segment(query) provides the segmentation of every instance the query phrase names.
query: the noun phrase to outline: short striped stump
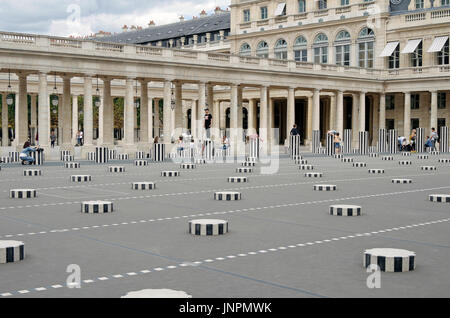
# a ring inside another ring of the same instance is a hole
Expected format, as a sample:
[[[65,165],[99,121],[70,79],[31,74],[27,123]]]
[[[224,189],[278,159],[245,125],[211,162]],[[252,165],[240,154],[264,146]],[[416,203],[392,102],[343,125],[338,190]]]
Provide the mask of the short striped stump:
[[[421,160],[425,160],[430,158],[429,157],[428,155],[419,155],[418,154],[417,159]]]
[[[402,152],[402,156],[407,157],[411,156],[411,153],[409,152]]]
[[[434,166],[422,166],[421,169],[423,171],[434,171],[438,169]]]
[[[246,157],[245,161],[247,162],[251,162],[256,163],[258,159],[259,158],[253,157]]]
[[[89,175],[74,175],[70,177],[71,182],[83,183],[84,182],[90,182],[92,181],[92,177]]]
[[[314,166],[312,165],[300,165],[299,168],[301,170],[314,170]]]
[[[129,154],[118,154],[118,160],[122,161],[129,160]]]
[[[412,165],[412,161],[404,160],[403,161],[399,161],[399,165]]]
[[[369,156],[371,158],[375,158],[379,157],[379,154],[377,153],[370,153]]]
[[[330,215],[337,216],[361,216],[362,212],[362,208],[361,206],[351,205],[332,205],[329,210],[330,214]]]
[[[352,158],[343,158],[342,157],[341,162],[346,163],[353,163],[354,161],[354,159]]]
[[[368,170],[369,174],[384,174],[385,172],[385,170],[383,169],[370,169]]]
[[[200,236],[216,236],[223,235],[228,233],[228,221],[221,220],[207,219],[203,219],[201,220],[195,220],[189,221],[189,234]]]
[[[251,168],[237,168],[236,171],[238,173],[252,173],[253,171],[253,169]]]
[[[24,260],[25,256],[24,245],[24,243],[19,241],[0,241],[0,264],[4,264],[18,262]]]
[[[311,172],[309,173],[305,173],[305,175],[304,176],[308,178],[319,178],[323,177],[323,173],[319,172]]]
[[[141,160],[139,159],[145,159],[146,157],[146,156],[145,152],[141,151],[139,151],[135,153],[135,159]]]
[[[342,159],[343,157],[343,155],[341,154],[335,154],[334,157],[336,159]]]
[[[392,179],[392,183],[395,184],[411,184],[412,182],[412,180],[410,179]]]
[[[256,163],[254,162],[243,162],[242,165],[244,167],[255,167],[256,165]]]
[[[125,167],[121,166],[113,166],[109,167],[109,172],[112,173],[124,173],[125,171]]]
[[[181,164],[180,167],[181,169],[188,170],[192,170],[196,169],[196,165],[194,164]]]
[[[307,165],[308,163],[308,161],[303,159],[299,160],[295,160],[295,162],[294,160],[295,164],[300,165]]]
[[[440,155],[440,152],[438,151],[432,151],[431,150],[430,155]]]
[[[237,192],[218,192],[214,193],[214,200],[219,201],[238,201],[242,199],[241,193]]]
[[[353,167],[358,168],[368,167],[367,166],[367,164],[365,163],[359,162],[355,162],[357,163],[353,163]]]
[[[81,207],[81,211],[82,213],[91,214],[103,214],[110,213],[114,212],[113,204],[112,202],[104,201],[85,201],[87,202],[82,202]]]
[[[0,159],[0,163],[11,163],[12,161],[13,160],[9,157],[1,157]]]
[[[444,158],[442,158],[437,161],[440,163],[450,163],[450,159]]]
[[[229,183],[248,183],[248,178],[246,177],[229,177],[228,180]]]
[[[372,265],[377,265],[380,269],[381,272],[390,272],[392,273],[413,271],[415,269],[416,255],[415,253],[407,250],[396,249],[386,248],[378,248],[374,249],[366,250],[364,254],[364,267],[367,268]]]
[[[36,190],[32,189],[11,189],[10,192],[10,198],[13,199],[22,199],[35,198],[37,197],[37,193]]]
[[[162,177],[178,177],[180,176],[180,172],[176,171],[162,171],[161,174]]]
[[[197,164],[201,165],[202,164],[206,164],[206,160],[204,159],[195,159],[194,163]]]
[[[68,169],[79,169],[81,167],[80,163],[74,162],[65,162],[64,165],[65,168]]]
[[[70,162],[74,161],[74,156],[72,155],[64,155],[63,157],[63,161],[66,162]]]
[[[156,189],[156,187],[155,183],[151,182],[133,182],[132,185],[132,190],[152,190]]]
[[[26,169],[28,170],[24,170],[23,173],[24,176],[40,176],[42,175],[42,171],[41,170],[31,169]]]
[[[381,159],[384,161],[393,161],[394,159],[394,157],[392,156],[383,156]]]
[[[432,202],[446,203],[450,203],[450,195],[448,194],[434,194],[429,196],[429,200]]]
[[[335,191],[337,190],[337,186],[335,185],[314,185],[313,189],[315,190],[313,191]]]
[[[144,166],[148,166],[148,161],[146,160],[135,160],[135,166],[140,166],[140,167]]]
[[[295,155],[291,158],[294,160],[302,160],[303,158],[303,156],[301,155]]]

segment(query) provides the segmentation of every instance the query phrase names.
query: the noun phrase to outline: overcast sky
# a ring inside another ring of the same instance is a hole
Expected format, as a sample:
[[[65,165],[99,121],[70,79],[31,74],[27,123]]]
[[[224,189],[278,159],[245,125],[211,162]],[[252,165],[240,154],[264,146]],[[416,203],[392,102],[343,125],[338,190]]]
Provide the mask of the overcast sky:
[[[0,31],[55,35],[60,36],[82,36],[97,32],[101,30],[111,32],[121,32],[122,25],[139,25],[147,28],[148,21],[153,20],[159,25],[178,21],[179,16],[183,14],[186,19],[191,19],[193,15],[198,16],[203,8],[211,14],[217,5],[224,9],[230,4],[231,0],[22,0],[8,1],[2,0],[0,7]]]

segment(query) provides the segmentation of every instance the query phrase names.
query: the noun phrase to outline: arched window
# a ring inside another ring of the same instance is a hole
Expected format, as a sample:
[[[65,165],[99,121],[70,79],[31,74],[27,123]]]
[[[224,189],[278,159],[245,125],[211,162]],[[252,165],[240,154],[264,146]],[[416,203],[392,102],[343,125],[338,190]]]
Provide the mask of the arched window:
[[[251,47],[248,43],[244,43],[241,47],[239,53],[240,55],[245,56],[250,56],[251,54]]]
[[[268,42],[263,41],[259,42],[259,43],[257,47],[256,55],[259,57],[264,58],[268,58],[269,56],[269,47],[267,43]]]
[[[300,36],[295,40],[294,45],[294,57],[296,61],[303,62],[307,62],[307,41],[305,37],[304,36]]]
[[[358,53],[359,67],[364,68],[374,68],[374,49],[375,35],[372,29],[365,27],[360,32],[357,40],[358,44]]]
[[[337,34],[335,43],[336,63],[337,65],[350,66],[350,58],[351,40],[351,36],[349,32],[345,30],[342,30]]]
[[[314,63],[327,64],[328,62],[328,38],[325,34],[321,33],[315,37],[313,48],[314,46]]]
[[[306,12],[306,1],[304,0],[298,0],[298,11],[299,13],[303,13]]]
[[[280,59],[287,59],[287,43],[284,39],[280,39],[276,42],[274,52],[275,50],[275,58]]]

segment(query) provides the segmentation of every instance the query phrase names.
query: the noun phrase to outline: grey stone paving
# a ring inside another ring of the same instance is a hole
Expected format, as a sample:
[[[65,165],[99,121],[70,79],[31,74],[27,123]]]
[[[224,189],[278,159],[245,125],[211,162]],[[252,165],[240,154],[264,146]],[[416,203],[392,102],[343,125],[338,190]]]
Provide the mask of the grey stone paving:
[[[383,161],[379,158],[357,157],[355,162],[367,162],[367,168],[353,168],[352,163],[342,163],[339,159],[307,156],[308,163],[315,166],[314,172],[324,172],[324,178],[304,178],[304,172],[288,158],[281,158],[279,172],[274,175],[260,175],[258,166],[253,174],[244,174],[251,182],[243,184],[228,183],[226,178],[239,175],[235,170],[241,163],[199,165],[196,170],[183,170],[175,163],[151,164],[146,167],[135,167],[132,161],[117,163],[127,168],[125,174],[112,174],[107,171],[108,166],[82,162],[81,169],[65,169],[62,163],[53,163],[37,168],[43,170],[42,177],[24,177],[22,172],[27,167],[11,164],[2,166],[0,173],[0,240],[19,240],[25,242],[26,256],[25,261],[0,266],[0,296],[5,297],[121,297],[132,291],[147,289],[169,289],[183,291],[195,297],[450,297],[450,204],[428,202],[428,194],[450,194],[450,164],[438,163],[438,158],[446,158],[450,155],[432,156],[427,160],[418,160],[414,154],[407,159],[413,161],[413,166],[400,166],[398,162],[405,158],[397,155],[394,161]],[[381,274],[381,289],[373,290],[366,286],[367,273],[363,267],[363,250],[380,247],[407,249],[417,253],[417,268],[413,273]],[[220,237],[196,237],[188,234],[188,220],[201,218],[215,218],[229,220],[231,233]],[[81,200],[114,200],[115,213],[110,214],[89,215],[80,213]],[[334,204],[362,205],[363,217],[337,217],[328,215],[328,207]],[[82,285],[80,289],[68,289],[66,267],[75,263],[81,267]],[[38,190],[38,199],[9,200],[9,189],[32,188]],[[213,201],[214,192],[219,190],[239,190],[244,200],[235,202]],[[131,182],[155,181],[157,189],[152,191],[131,191]],[[68,177],[75,175],[93,175],[92,183],[71,183]],[[337,184],[337,191],[321,192],[312,190],[315,184]],[[159,173],[164,170],[180,170],[179,178],[162,178]],[[392,178],[411,178],[413,184],[391,184]],[[368,175],[370,168],[385,168],[386,174]],[[438,171],[420,171],[422,165],[436,165]]]

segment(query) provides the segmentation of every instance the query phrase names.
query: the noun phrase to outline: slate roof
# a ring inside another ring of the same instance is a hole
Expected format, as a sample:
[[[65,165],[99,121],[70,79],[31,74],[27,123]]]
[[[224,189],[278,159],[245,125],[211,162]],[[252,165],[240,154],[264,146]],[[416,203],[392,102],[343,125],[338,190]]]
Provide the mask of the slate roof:
[[[115,35],[102,37],[93,38],[93,40],[103,42],[123,43],[132,44],[144,44],[150,42],[176,38],[198,34],[230,29],[230,24],[231,14],[226,12],[190,20],[159,26],[150,27],[145,29],[124,32]]]

